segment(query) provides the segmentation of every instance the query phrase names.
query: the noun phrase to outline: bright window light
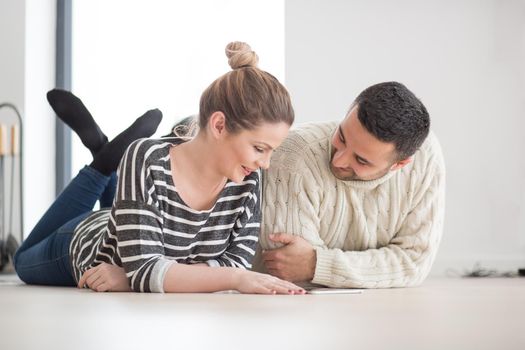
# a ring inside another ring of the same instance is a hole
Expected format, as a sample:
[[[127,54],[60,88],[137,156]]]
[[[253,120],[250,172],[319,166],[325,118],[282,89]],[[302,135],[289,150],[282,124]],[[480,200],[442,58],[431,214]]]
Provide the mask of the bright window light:
[[[246,41],[259,55],[261,68],[271,73],[284,83],[284,0],[194,0],[190,1],[134,0],[75,0],[73,4],[73,28],[72,91],[81,98],[110,140],[148,109],[159,108],[165,116],[155,136],[165,135],[177,120],[197,112],[200,95],[213,80],[230,70],[223,50],[229,41]],[[91,162],[91,155],[74,134],[72,148],[72,177],[82,166]]]

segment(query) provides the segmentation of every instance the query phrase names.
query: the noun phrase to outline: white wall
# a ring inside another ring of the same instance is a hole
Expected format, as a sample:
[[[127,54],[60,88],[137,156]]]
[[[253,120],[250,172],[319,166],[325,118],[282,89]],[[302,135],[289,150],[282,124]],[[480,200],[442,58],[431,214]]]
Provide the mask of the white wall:
[[[130,1],[126,0],[75,0],[73,4],[73,55],[72,91],[81,98],[110,140],[148,109],[156,107],[162,111],[164,116],[155,136],[166,135],[176,121],[190,115],[197,113],[200,96],[204,90],[213,80],[230,70],[224,51],[227,42],[239,40],[249,43],[259,56],[261,68],[269,71],[279,79],[284,78],[284,0],[203,0],[181,1],[149,0]],[[92,156],[74,133],[72,139],[72,176],[92,160]]]
[[[287,0],[285,14],[286,42],[286,83],[292,95],[298,121],[333,120],[342,119],[353,99],[367,86],[382,81],[396,80],[404,83],[422,99],[431,114],[433,128],[442,142],[447,168],[447,203],[445,233],[433,273],[440,274],[448,268],[462,269],[471,268],[475,262],[502,270],[525,266],[525,140],[522,136],[525,123],[525,2],[517,0],[452,1],[382,0],[360,1],[330,0]]]
[[[24,63],[25,47],[23,38],[25,37],[25,1],[11,0],[0,0],[0,42],[1,46],[0,65],[0,101],[4,102],[9,101],[22,109],[24,101]]]
[[[504,269],[525,266],[525,162],[522,152],[525,142],[521,135],[524,128],[525,98],[525,2],[517,0],[452,1],[380,0],[363,1],[325,0],[287,0],[285,19],[286,39],[286,82],[291,92],[299,121],[341,119],[353,98],[368,85],[381,81],[398,80],[404,83],[422,99],[431,113],[433,126],[441,140],[447,163],[448,178],[445,234],[435,267],[435,273],[450,267],[470,267],[478,260],[488,267]],[[45,101],[45,92],[54,85],[54,45],[56,0],[0,0],[0,101],[14,102],[23,113],[25,124],[25,233],[29,231],[54,197],[54,116]]]
[[[25,101],[24,105],[25,128],[24,145],[25,149],[24,170],[25,174],[24,179],[24,230],[27,235],[55,198],[55,128],[56,118],[54,113],[47,103],[46,92],[55,86],[56,7],[56,0],[25,0],[26,5],[25,66]]]
[[[24,195],[24,230],[26,235],[49,205],[54,198],[54,149],[54,116],[45,99],[45,92],[54,86],[56,0],[0,0],[0,102],[10,102],[16,105],[22,114],[24,125]]]

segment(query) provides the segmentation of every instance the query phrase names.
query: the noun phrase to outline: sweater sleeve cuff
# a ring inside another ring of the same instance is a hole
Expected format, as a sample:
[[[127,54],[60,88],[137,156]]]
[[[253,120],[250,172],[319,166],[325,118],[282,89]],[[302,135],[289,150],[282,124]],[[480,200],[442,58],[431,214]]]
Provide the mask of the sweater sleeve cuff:
[[[150,288],[151,292],[164,293],[164,282],[165,276],[168,270],[172,265],[177,263],[176,261],[163,258],[156,262],[151,272],[150,283]]]
[[[333,266],[334,252],[329,249],[324,249],[320,247],[313,247],[316,251],[316,256],[317,260],[316,265],[314,276],[312,283],[328,286],[332,284],[333,279],[332,266]]]

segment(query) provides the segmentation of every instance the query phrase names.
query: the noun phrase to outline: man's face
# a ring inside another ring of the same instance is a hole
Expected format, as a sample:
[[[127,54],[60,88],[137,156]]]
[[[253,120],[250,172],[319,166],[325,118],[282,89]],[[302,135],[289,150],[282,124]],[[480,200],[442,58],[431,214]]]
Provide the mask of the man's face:
[[[336,130],[332,138],[332,150],[330,166],[331,171],[336,178],[346,181],[353,180],[373,180],[381,177],[390,171],[397,170],[409,162],[409,159],[398,162],[396,162],[395,144],[391,143],[386,143],[379,140],[367,131],[358,119],[357,113],[358,107],[354,106]]]

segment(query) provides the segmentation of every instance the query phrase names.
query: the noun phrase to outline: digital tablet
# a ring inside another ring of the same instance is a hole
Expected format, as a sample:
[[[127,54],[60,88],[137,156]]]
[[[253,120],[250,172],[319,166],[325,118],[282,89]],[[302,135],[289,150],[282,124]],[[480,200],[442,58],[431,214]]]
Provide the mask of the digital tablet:
[[[307,289],[307,294],[315,294],[313,295],[322,294],[360,294],[364,291],[361,289],[353,289],[333,288],[313,288],[308,290]]]

